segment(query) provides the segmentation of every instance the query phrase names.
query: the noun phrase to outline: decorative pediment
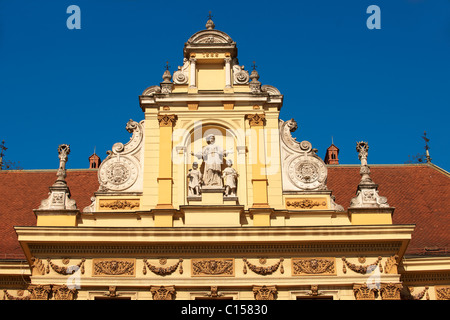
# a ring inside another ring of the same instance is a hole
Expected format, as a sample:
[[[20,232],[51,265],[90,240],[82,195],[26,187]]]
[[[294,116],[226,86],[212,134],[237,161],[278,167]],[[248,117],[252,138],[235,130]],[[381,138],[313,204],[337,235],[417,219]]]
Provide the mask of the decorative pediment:
[[[224,44],[231,44],[234,42],[233,41],[229,35],[228,35],[224,32],[217,30],[203,30],[196,33],[189,38],[187,42],[189,44],[215,44],[219,43]]]

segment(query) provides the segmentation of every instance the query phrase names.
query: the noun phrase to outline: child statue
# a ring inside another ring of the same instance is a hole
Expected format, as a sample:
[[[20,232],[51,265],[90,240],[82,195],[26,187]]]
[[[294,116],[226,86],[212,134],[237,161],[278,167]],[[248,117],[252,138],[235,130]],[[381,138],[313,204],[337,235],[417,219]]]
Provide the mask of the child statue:
[[[222,175],[223,179],[225,188],[224,195],[228,197],[235,197],[236,195],[237,183],[237,177],[238,175],[236,171],[232,166],[232,162],[229,158],[226,162],[227,166],[228,167],[223,170]]]
[[[198,171],[198,163],[194,162],[191,170],[190,168],[187,176],[188,180],[189,196],[200,196],[200,186],[202,179],[202,175],[200,171],[199,169]]]

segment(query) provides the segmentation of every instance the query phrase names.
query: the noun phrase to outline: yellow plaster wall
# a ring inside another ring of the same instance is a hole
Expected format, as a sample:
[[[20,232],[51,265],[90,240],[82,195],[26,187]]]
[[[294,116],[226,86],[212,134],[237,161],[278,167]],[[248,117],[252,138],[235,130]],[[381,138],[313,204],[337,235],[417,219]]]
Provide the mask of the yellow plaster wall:
[[[223,64],[213,64],[197,63],[197,86],[198,90],[223,90],[225,86],[225,70]]]
[[[157,110],[149,108],[145,113],[145,129],[144,148],[143,193],[141,205],[142,210],[149,210],[155,207],[158,201],[158,185],[157,181],[159,170],[159,162],[160,164],[159,155],[160,144],[159,137],[159,124],[157,118]]]
[[[77,219],[76,215],[39,215],[37,218],[37,226],[77,226]]]

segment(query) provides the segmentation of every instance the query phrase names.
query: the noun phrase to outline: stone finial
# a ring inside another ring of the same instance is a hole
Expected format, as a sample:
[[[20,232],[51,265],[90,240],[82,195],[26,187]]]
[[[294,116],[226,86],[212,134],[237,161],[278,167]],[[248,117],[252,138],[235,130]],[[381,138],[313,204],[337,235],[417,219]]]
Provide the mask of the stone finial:
[[[66,163],[68,160],[68,156],[70,153],[70,145],[64,144],[58,146],[58,151],[60,163],[59,162],[59,167],[57,173],[57,179],[54,185],[65,185],[67,184],[65,180],[66,176]]]
[[[367,163],[367,161],[369,146],[367,142],[361,141],[362,142],[357,142],[356,149],[358,153],[358,157],[361,162],[361,166],[360,171],[361,179],[360,184],[373,184],[373,182],[371,178],[370,177],[370,169]]]
[[[358,153],[358,157],[361,162],[361,166],[360,170],[361,180],[358,186],[356,196],[352,199],[350,204],[350,208],[374,208],[389,207],[386,197],[379,196],[378,191],[378,185],[374,183],[370,176],[370,169],[367,163],[367,161],[369,146],[367,142],[361,141],[362,142],[357,142],[356,149]]]
[[[49,187],[49,197],[41,201],[41,206],[40,204],[39,210],[76,210],[76,204],[75,200],[70,199],[70,191],[65,180],[66,176],[66,163],[68,160],[68,156],[70,152],[70,146],[66,144],[58,145],[59,167],[57,171],[57,179],[53,185]]]
[[[160,83],[161,93],[171,93],[173,88],[173,84],[171,80],[172,78],[172,76],[169,70],[169,66],[167,61],[166,63],[165,70],[162,77],[164,82]]]
[[[261,83],[259,80],[259,73],[257,72],[255,62],[253,62],[253,66],[252,64],[253,69],[250,75],[250,77],[251,81],[249,85],[252,93],[257,93],[261,92]]]

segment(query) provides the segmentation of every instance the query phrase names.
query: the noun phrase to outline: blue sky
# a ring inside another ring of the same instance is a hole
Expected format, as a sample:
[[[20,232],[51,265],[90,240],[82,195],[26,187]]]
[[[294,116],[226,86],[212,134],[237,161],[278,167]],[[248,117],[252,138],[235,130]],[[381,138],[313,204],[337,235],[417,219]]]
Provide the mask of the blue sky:
[[[47,1],[0,0],[0,143],[4,138],[7,148],[5,160],[19,161],[23,169],[54,169],[58,167],[57,146],[63,143],[70,144],[71,148],[67,169],[88,168],[88,158],[95,149],[102,159],[115,142],[128,142],[129,136],[124,127],[129,119],[138,121],[144,118],[137,98],[148,86],[160,84],[166,60],[172,73],[182,64],[184,44],[192,34],[205,28],[208,11],[212,11],[216,29],[226,32],[237,42],[239,61],[248,71],[255,60],[261,83],[276,86],[284,96],[284,104],[280,117],[285,120],[295,118],[299,128],[294,134],[299,141],[309,140],[322,158],[332,139],[340,149],[340,162],[344,164],[358,164],[355,142],[363,140],[370,144],[368,164],[402,164],[411,156],[424,152],[423,131],[428,133],[432,163],[450,171],[449,115],[450,95],[450,0],[292,1],[244,1],[238,2],[188,1],[96,0]],[[81,10],[81,30],[69,30],[66,26],[68,5],[78,5]],[[366,24],[369,15],[366,10],[369,5],[378,5],[381,10],[381,29],[368,30]]]

